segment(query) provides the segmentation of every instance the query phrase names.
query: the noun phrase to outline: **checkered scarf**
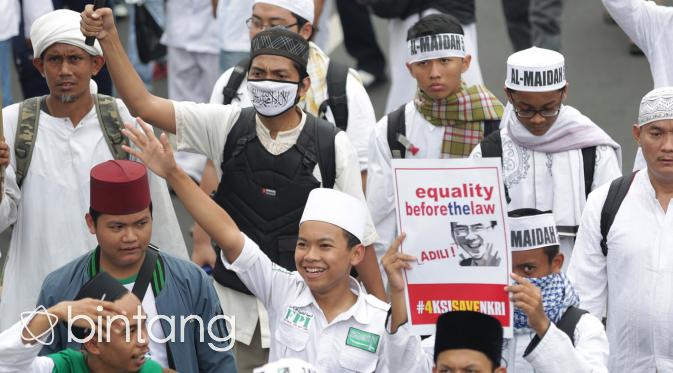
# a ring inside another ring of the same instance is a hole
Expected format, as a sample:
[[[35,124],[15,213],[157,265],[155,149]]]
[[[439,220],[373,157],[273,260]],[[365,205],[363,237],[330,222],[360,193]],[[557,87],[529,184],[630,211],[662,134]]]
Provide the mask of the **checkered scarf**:
[[[484,85],[475,85],[468,88],[463,82],[460,91],[442,100],[435,100],[419,89],[414,99],[414,103],[417,110],[427,121],[436,126],[444,126],[445,130],[442,148],[442,158],[465,158],[471,153],[472,149],[482,141],[484,130],[484,121],[491,120],[499,120],[502,116],[504,108],[500,101]]]
[[[556,273],[539,278],[528,278],[530,282],[541,289],[541,293],[544,312],[551,321],[557,323],[570,306],[578,306],[580,302],[579,296],[575,291],[572,285],[564,273]],[[514,325],[515,329],[528,329],[528,316],[521,310],[515,307],[514,312]]]

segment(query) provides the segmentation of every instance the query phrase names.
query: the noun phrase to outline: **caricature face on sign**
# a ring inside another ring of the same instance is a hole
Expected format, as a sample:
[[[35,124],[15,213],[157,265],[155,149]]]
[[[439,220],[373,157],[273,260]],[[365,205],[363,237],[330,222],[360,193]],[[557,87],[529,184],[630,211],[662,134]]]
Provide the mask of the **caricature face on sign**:
[[[497,251],[494,248],[493,242],[489,237],[498,223],[495,221],[486,221],[482,222],[476,222],[472,224],[464,224],[456,222],[451,222],[451,231],[454,243],[468,254],[467,258],[461,255],[464,259],[460,262],[460,266],[498,266],[500,262]]]

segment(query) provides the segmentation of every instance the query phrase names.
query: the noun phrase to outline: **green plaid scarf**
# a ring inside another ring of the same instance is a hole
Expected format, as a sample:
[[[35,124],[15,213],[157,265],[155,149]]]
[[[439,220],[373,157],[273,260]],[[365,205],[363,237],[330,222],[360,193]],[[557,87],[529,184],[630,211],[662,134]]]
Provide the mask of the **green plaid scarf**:
[[[460,91],[442,100],[435,100],[419,89],[414,99],[414,103],[417,110],[427,121],[436,126],[443,126],[445,130],[442,146],[442,154],[444,158],[463,158],[469,156],[473,148],[480,143],[483,138],[484,128],[484,121],[500,120],[504,111],[504,107],[495,95],[482,85],[475,85],[468,88],[463,82]]]

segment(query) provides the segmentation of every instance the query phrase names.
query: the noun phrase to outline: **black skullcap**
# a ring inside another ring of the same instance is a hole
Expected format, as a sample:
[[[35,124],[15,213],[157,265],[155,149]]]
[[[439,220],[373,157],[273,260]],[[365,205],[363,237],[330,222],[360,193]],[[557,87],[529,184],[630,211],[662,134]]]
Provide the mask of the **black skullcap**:
[[[466,349],[478,351],[484,353],[491,361],[494,367],[499,367],[501,362],[503,342],[503,329],[500,322],[493,317],[479,312],[467,311],[454,311],[441,314],[437,321],[436,328],[436,337],[434,349],[434,359],[436,363],[439,354],[444,351],[458,349]]]
[[[263,31],[257,34],[251,41],[251,62],[257,55],[275,55],[288,58],[300,65],[305,72],[308,63],[309,51],[309,44],[302,36],[297,33],[288,30],[282,27],[275,27]]]
[[[86,298],[100,299],[105,301],[112,302],[116,301],[129,292],[121,283],[105,272],[100,272],[81,287],[74,300],[78,300]],[[72,332],[75,337],[82,339],[87,336],[87,329],[73,326],[72,328]],[[93,320],[95,324],[98,320]]]

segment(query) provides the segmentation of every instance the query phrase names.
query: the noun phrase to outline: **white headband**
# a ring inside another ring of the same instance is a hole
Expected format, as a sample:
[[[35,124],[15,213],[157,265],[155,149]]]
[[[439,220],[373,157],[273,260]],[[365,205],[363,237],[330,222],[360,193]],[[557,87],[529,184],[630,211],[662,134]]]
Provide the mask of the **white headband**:
[[[85,37],[80,30],[80,24],[81,18],[80,14],[71,10],[64,9],[60,9],[45,14],[41,16],[33,22],[30,35],[33,47],[34,57],[39,58],[45,50],[55,43],[62,43],[72,45],[81,48],[91,55],[97,56],[103,54],[100,45],[96,39],[93,46],[89,46],[85,44]]]
[[[656,121],[661,120],[673,119],[673,87],[661,87],[653,90],[649,92],[642,98],[639,109],[638,124],[640,126]]]
[[[534,47],[514,53],[507,59],[507,77],[505,82],[505,86],[513,90],[527,92],[548,92],[557,90],[566,86],[564,59],[563,55],[555,51]]]
[[[407,63],[414,63],[432,59],[452,57],[457,57],[464,58],[466,54],[465,47],[464,36],[460,34],[446,33],[418,37],[407,41]]]
[[[508,225],[511,236],[511,251],[523,251],[550,246],[555,245],[559,245],[559,238],[553,213],[548,213],[518,217],[508,217]]]

